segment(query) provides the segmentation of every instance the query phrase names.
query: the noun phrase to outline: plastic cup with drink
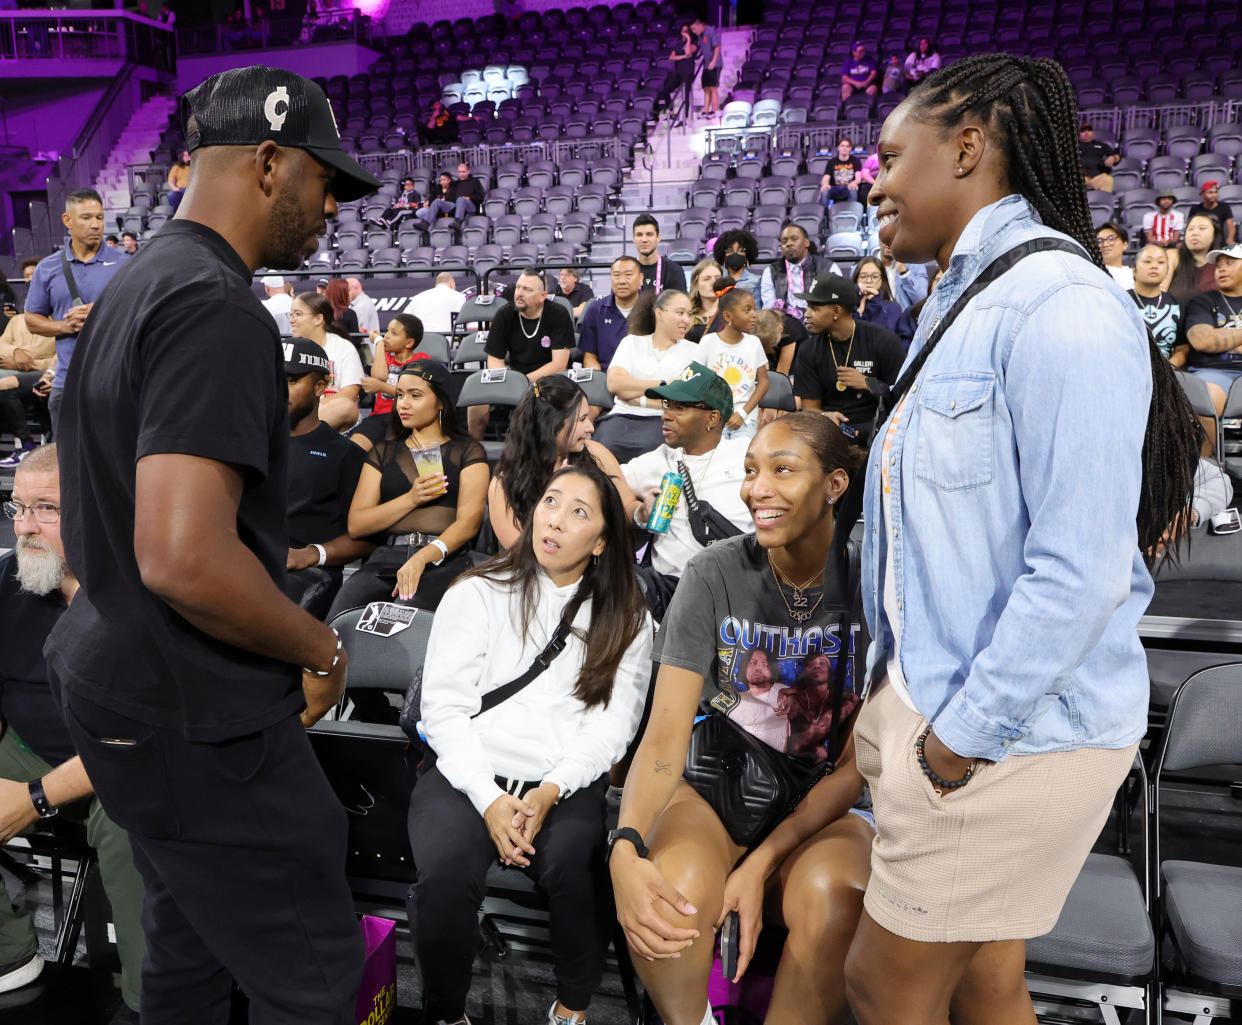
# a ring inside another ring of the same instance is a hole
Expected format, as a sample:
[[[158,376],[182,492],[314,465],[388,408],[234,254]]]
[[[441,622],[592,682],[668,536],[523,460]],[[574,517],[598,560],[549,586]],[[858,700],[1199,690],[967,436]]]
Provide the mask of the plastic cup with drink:
[[[437,443],[431,443],[421,447],[410,450],[414,464],[419,476],[428,476],[443,475],[443,461],[441,451],[441,446]],[[443,494],[448,490],[446,481],[438,494]]]

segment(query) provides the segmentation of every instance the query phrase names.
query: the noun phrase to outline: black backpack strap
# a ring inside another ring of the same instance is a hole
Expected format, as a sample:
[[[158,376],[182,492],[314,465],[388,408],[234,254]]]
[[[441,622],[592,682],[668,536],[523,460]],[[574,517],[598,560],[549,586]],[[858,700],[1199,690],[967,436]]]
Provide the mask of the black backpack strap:
[[[572,628],[572,622],[585,598],[581,591],[572,598],[564,611],[557,629],[548,643],[524,673],[512,681],[485,694],[482,699],[479,710],[471,718],[476,718],[517,694],[542,674],[564,649]]]
[[[66,241],[61,251],[61,260],[63,272],[71,300],[71,306],[83,305],[84,301],[78,288],[71,269],[69,254],[70,241]]]

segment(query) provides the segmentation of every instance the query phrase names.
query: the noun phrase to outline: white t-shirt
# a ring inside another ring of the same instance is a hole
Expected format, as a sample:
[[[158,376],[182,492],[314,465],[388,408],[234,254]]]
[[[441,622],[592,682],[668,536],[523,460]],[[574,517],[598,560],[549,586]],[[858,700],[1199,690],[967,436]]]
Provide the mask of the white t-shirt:
[[[324,344],[332,369],[332,373],[325,394],[332,394],[352,385],[361,385],[364,375],[361,360],[355,347],[349,341],[334,334],[327,334]]]
[[[276,322],[281,337],[291,336],[292,332],[289,316],[293,297],[285,293],[279,293],[262,301],[262,305],[266,308]]]
[[[447,285],[438,285],[422,292],[412,298],[405,309],[405,313],[418,317],[426,331],[448,334],[452,329],[452,315],[458,313],[466,302],[466,296]]]
[[[369,335],[372,331],[379,331],[379,321],[377,309],[374,301],[363,292],[350,302],[350,308],[356,313],[360,331]]]
[[[683,339],[663,351],[656,350],[652,334],[639,336],[630,334],[621,339],[608,367],[620,367],[637,379],[673,381],[692,363],[700,357],[699,345]],[[616,398],[612,412],[640,416],[660,416],[662,411],[657,400],[652,400],[647,407],[640,406],[638,398],[631,402]]]
[[[1133,268],[1124,265],[1118,266],[1107,265],[1106,269],[1113,278],[1123,289],[1128,290],[1134,288],[1134,275]]]
[[[717,333],[703,335],[699,343],[700,351],[698,361],[726,380],[731,389],[735,411],[742,415],[745,404],[750,400],[756,387],[759,369],[768,367],[768,359],[758,336],[745,333],[737,344],[726,343]],[[758,406],[745,419],[749,422],[756,422],[758,417]]]
[[[685,455],[681,449],[673,449],[664,444],[624,464],[621,468],[627,482],[638,497],[644,499],[651,488],[658,488],[666,472],[677,472],[678,457],[683,459],[698,499],[706,502],[743,532],[753,532],[754,525],[747,506],[741,501],[740,490],[744,475],[744,461],[749,442],[749,438],[736,438],[721,441],[713,451],[700,455]],[[691,557],[704,550],[692,533],[684,493],[676,507],[667,533],[654,536],[652,566],[660,573],[680,577]]]

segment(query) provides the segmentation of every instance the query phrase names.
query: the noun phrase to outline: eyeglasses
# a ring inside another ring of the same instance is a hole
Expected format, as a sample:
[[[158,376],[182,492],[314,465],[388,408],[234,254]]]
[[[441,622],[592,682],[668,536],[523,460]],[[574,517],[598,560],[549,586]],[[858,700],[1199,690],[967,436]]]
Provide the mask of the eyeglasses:
[[[1097,236],[1096,241],[1098,245],[1104,245],[1108,244],[1110,245],[1120,241],[1120,239],[1116,236]]]
[[[677,412],[689,409],[697,409],[707,411],[713,411],[714,407],[701,402],[683,402],[664,399],[662,402],[662,408],[670,411]]]
[[[3,503],[3,508],[6,515],[10,520],[18,520],[32,513],[37,523],[47,524],[56,523],[59,519],[61,510],[59,506],[46,503],[37,503],[33,505],[26,505],[19,502],[12,501]]]

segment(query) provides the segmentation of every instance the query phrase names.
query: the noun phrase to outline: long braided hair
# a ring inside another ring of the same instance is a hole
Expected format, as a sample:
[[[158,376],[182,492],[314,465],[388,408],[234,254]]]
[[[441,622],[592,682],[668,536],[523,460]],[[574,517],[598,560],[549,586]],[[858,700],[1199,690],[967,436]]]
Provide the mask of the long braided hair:
[[[1079,121],[1073,89],[1062,67],[1052,59],[1020,58],[1002,54],[978,54],[963,59],[932,74],[910,92],[911,115],[923,122],[948,130],[970,117],[980,120],[1002,152],[1011,189],[1030,201],[1044,224],[1073,238],[1098,267],[1104,267],[1086,199],[1081,149],[1075,130]],[[1142,452],[1143,471],[1141,493],[1136,518],[1139,546],[1150,567],[1162,535],[1173,526],[1175,533],[1186,526],[1203,431],[1168,362],[1148,332],[1153,391]],[[1176,560],[1176,548],[1170,544],[1168,554]]]

